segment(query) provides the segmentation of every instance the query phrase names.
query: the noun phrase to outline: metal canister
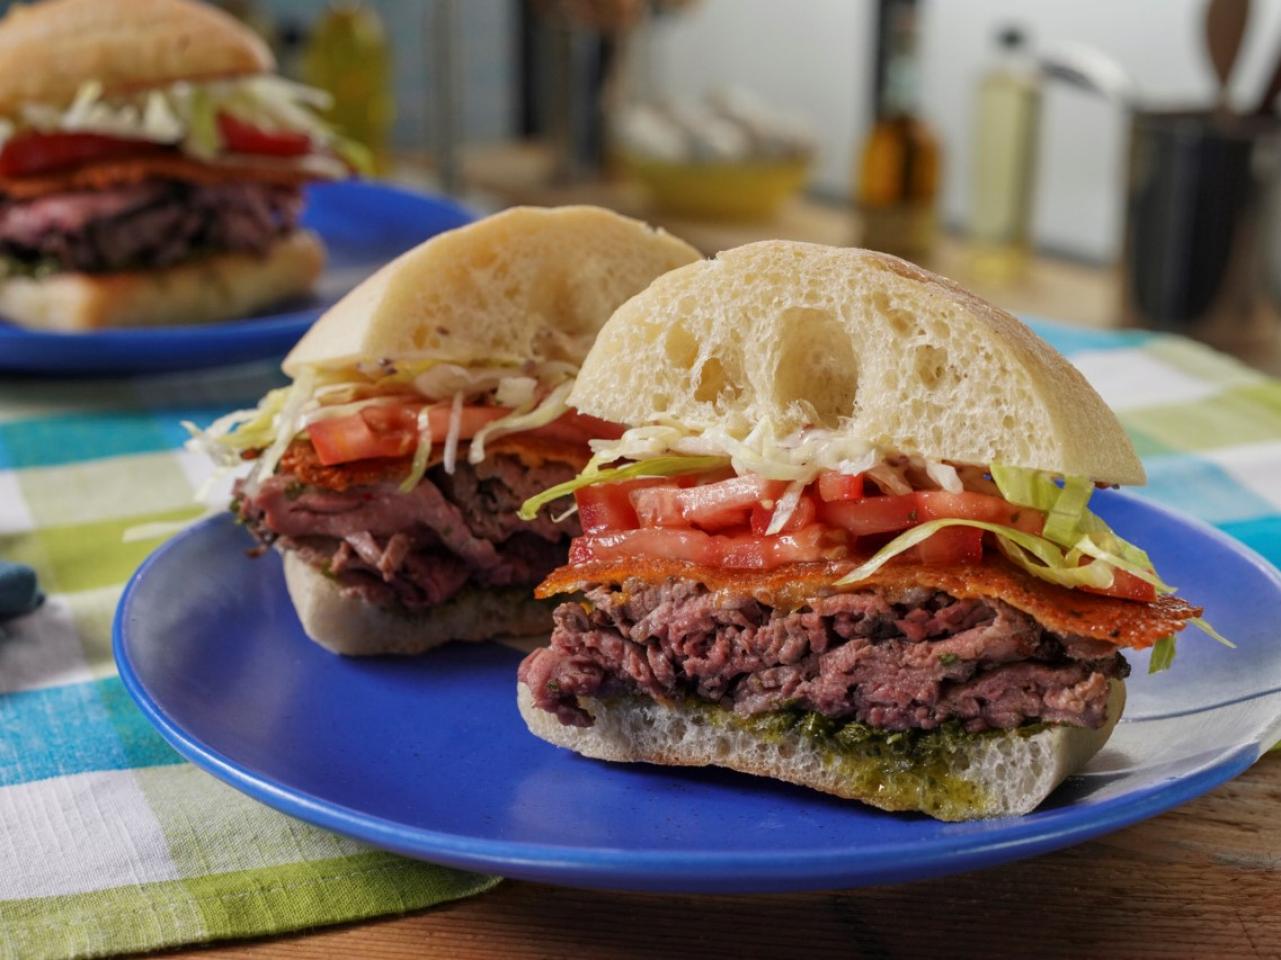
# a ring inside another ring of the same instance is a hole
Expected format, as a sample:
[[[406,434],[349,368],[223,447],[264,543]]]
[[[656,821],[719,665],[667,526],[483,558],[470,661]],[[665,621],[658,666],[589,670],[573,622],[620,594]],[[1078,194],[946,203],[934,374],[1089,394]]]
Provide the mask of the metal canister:
[[[1129,325],[1190,335],[1253,360],[1260,350],[1275,349],[1278,333],[1277,314],[1269,280],[1270,227],[1281,160],[1281,125],[1271,118],[1258,119],[1199,112],[1142,112],[1133,115],[1126,199],[1126,228],[1122,262],[1124,315]]]

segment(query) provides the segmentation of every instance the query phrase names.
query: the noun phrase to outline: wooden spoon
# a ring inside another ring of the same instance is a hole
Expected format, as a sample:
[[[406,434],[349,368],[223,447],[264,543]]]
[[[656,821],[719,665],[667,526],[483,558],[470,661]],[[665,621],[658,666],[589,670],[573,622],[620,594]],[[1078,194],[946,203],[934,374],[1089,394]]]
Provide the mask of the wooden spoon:
[[[1250,0],[1210,0],[1206,7],[1204,27],[1207,50],[1218,81],[1216,108],[1225,113],[1229,111],[1229,83],[1242,43],[1250,11]]]

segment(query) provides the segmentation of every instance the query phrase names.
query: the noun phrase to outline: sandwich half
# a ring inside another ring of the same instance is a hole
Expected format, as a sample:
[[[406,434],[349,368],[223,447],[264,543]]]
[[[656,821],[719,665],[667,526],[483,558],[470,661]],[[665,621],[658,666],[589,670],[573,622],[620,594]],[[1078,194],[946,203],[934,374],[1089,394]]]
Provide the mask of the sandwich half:
[[[325,251],[317,235],[299,227],[305,182],[346,177],[358,154],[317,117],[328,96],[275,76],[272,53],[254,33],[224,12],[193,0],[49,0],[13,6],[0,21],[0,317],[28,327],[69,332],[115,327],[208,322],[241,317],[309,292],[323,268]]]
[[[253,460],[252,472],[236,485],[233,511],[260,542],[282,552],[288,588],[308,636],[341,654],[420,653],[446,641],[543,634],[550,628],[550,607],[532,598],[532,588],[564,559],[578,521],[557,509],[528,523],[516,517],[521,502],[543,488],[572,479],[590,458],[589,439],[619,435],[615,426],[574,412],[566,401],[579,365],[597,331],[616,307],[668,270],[699,258],[696,250],[669,235],[597,207],[515,208],[435,237],[385,266],[322,316],[283,362],[293,386],[271,392],[256,410],[235,413],[196,435],[194,443],[225,463]]]
[[[1128,666],[1122,650],[1155,646],[1152,667],[1169,666],[1175,634],[1202,612],[1170,593],[1139,546],[1124,541],[1087,507],[1093,486],[1143,483],[1144,469],[1114,415],[1074,368],[1014,318],[945,280],[898,259],[864,251],[771,240],[673,271],[621,307],[601,331],[568,400],[578,411],[628,426],[620,438],[593,442],[596,455],[579,477],[526,503],[524,516],[573,492],[583,533],[571,546],[569,562],[539,585],[538,597],[560,597],[550,644],[525,658],[518,675],[518,707],[532,732],[551,743],[603,760],[718,766],[789,781],[876,806],[957,820],[1027,813],[1101,748],[1121,714]]]

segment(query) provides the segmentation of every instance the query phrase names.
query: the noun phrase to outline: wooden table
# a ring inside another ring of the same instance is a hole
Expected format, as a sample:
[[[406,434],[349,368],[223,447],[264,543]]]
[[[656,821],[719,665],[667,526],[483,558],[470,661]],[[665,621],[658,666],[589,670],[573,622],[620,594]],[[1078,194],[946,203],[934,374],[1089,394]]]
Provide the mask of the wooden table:
[[[908,884],[849,891],[750,897],[657,896],[574,890],[508,881],[489,894],[412,915],[264,941],[187,951],[169,955],[201,960],[241,957],[256,960],[306,960],[335,957],[377,960],[572,957],[584,960],[620,960],[647,957],[743,960],[774,957],[917,958],[1031,956],[1078,958],[1281,958],[1281,752],[1273,752],[1238,779],[1181,808],[1094,841],[1052,854],[974,873]]]
[[[271,960],[341,957],[399,960],[403,958],[576,958],[598,960],[649,957],[733,958],[814,957],[884,958],[1034,956],[1084,958],[1281,957],[1281,758],[1281,751],[1267,756],[1242,777],[1181,808],[1098,840],[1046,856],[960,876],[862,890],[752,897],[657,896],[573,890],[512,881],[488,894],[420,913],[257,942],[183,951],[169,955],[203,960],[237,957]],[[1114,271],[1040,257],[1020,283],[979,291],[1009,308],[1098,328],[1116,325],[1117,303]],[[506,202],[602,202],[641,214],[637,198],[609,184],[557,192],[535,186],[539,156],[474,156],[468,172],[492,188],[506,175]],[[848,242],[852,225],[846,213],[802,201],[790,206],[769,228],[770,234],[833,243]],[[667,220],[665,226],[708,252],[757,238],[762,227]],[[943,273],[963,276],[963,246],[945,240],[933,265]],[[533,164],[524,181],[512,173],[512,162]]]

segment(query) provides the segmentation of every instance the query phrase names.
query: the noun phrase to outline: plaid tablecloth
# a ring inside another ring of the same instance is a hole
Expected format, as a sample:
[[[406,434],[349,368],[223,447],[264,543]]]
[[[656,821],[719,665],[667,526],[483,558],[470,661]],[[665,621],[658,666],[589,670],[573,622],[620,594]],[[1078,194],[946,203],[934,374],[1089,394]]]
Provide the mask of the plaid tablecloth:
[[[0,383],[0,558],[33,565],[49,598],[40,611],[4,625],[0,646],[0,957],[72,957],[276,932],[410,909],[485,890],[496,881],[399,859],[284,817],[241,796],[179,758],[142,719],[116,678],[110,652],[110,620],[123,584],[155,542],[122,543],[122,531],[140,524],[196,517],[192,491],[208,472],[200,458],[182,451],[182,419],[202,422],[251,403],[278,380],[270,367],[265,366],[109,382],[24,381]],[[1122,417],[1149,469],[1145,495],[1217,525],[1281,565],[1281,385],[1187,340],[1139,333],[1097,333],[1040,325],[1037,329],[1076,363]]]

